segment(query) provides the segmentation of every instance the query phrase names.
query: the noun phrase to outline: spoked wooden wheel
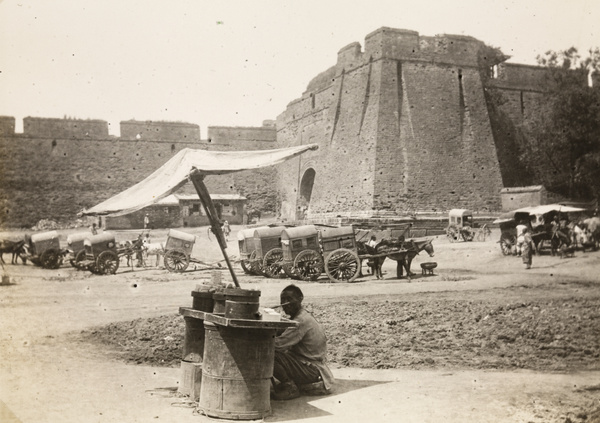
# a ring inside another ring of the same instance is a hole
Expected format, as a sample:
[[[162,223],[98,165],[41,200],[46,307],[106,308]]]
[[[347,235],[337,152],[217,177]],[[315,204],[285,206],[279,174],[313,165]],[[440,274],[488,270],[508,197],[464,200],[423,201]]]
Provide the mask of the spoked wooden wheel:
[[[325,262],[325,272],[333,282],[350,282],[354,281],[360,272],[360,261],[357,255],[352,251],[344,248],[333,251],[326,259]]]
[[[452,243],[456,242],[456,231],[452,228],[448,228],[446,231],[447,236],[448,240]]]
[[[40,264],[43,268],[50,269],[55,269],[59,267],[59,263],[60,259],[58,251],[54,249],[48,249],[41,254],[40,259]]]
[[[294,263],[290,261],[289,261],[282,263],[282,267],[286,275],[290,278],[295,279],[299,279],[299,276],[295,273]]]
[[[312,250],[304,250],[297,255],[294,261],[294,273],[301,279],[307,281],[316,281],[323,271],[323,262],[320,254]]]
[[[251,274],[259,276],[264,275],[262,263],[262,260],[257,258],[256,255],[257,257],[256,251],[253,251],[250,256],[249,261],[248,259],[249,265],[249,269],[251,273]]]
[[[164,259],[164,266],[171,272],[182,272],[186,270],[189,264],[189,256],[183,250],[179,249],[171,249],[165,252]]]
[[[503,255],[510,255],[512,254],[512,250],[515,243],[515,240],[511,238],[505,237],[504,237],[500,239],[500,245]]]
[[[263,271],[267,277],[272,278],[281,278],[285,277],[285,272],[282,266],[283,256],[283,252],[281,248],[275,248],[268,251],[265,256],[263,262]]]
[[[115,274],[119,266],[119,260],[118,256],[115,252],[110,250],[107,250],[100,253],[96,261],[96,268],[99,274],[107,275],[108,274]]]
[[[80,250],[75,256],[74,260],[71,261],[71,264],[76,268],[82,271],[83,267],[80,263],[86,260],[86,254],[85,250]]]
[[[473,231],[469,229],[465,229],[462,233],[463,239],[468,242],[473,241],[474,237],[474,233]]]
[[[251,270],[250,269],[250,264],[249,260],[243,259],[240,262],[240,264],[245,274],[252,274]]]

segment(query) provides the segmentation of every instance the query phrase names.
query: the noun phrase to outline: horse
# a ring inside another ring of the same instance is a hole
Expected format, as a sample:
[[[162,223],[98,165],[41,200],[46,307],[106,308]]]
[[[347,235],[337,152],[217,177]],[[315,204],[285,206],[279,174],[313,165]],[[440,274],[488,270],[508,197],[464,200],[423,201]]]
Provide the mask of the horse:
[[[396,241],[392,241],[384,239],[373,248],[363,243],[357,243],[359,255],[364,252],[370,255],[375,256],[368,259],[367,265],[372,268],[377,279],[383,278],[382,273],[382,265],[387,257],[398,262],[397,263],[396,275],[399,280],[403,275],[403,267],[406,271],[408,279],[415,274],[410,271],[411,262],[419,252],[424,250],[428,253],[430,257],[433,257],[434,251],[432,243],[432,239],[421,240],[417,241],[413,240],[404,241],[400,240]],[[397,250],[405,250],[399,252]]]
[[[377,252],[377,247],[381,245],[382,247],[388,245],[389,245],[387,240],[383,240],[374,247],[360,241],[357,241],[357,252],[359,255],[365,255],[374,256],[367,259],[367,265],[371,270],[371,274],[375,275],[377,279],[383,278],[382,273],[381,266],[385,260],[385,256],[376,256],[376,255],[382,251]],[[362,263],[360,267],[362,270]],[[362,277],[362,271],[360,275]]]
[[[407,277],[410,281],[411,276],[416,274],[410,271],[411,264],[414,257],[424,250],[430,257],[434,257],[433,238],[426,239],[417,241],[413,239],[404,242],[402,248],[407,251],[388,255],[389,258],[397,261],[397,267],[396,271],[398,280],[403,277],[403,267],[406,271]]]
[[[8,253],[12,254],[11,264],[17,264],[17,258],[21,258],[23,264],[26,264],[26,259],[25,257],[27,253],[27,246],[25,240],[14,241],[6,240],[0,240],[0,263],[5,264],[5,262],[3,258],[3,254]]]
[[[144,253],[144,260],[147,265],[148,261],[148,257],[153,255],[156,256],[156,262],[155,266],[158,268],[161,256],[164,256],[165,252],[164,243],[146,243],[143,248],[144,248],[143,255]]]
[[[551,252],[552,256],[556,255],[560,251],[563,246],[570,247],[571,243],[571,236],[570,231],[568,227],[557,227],[552,233],[550,241],[551,247]]]

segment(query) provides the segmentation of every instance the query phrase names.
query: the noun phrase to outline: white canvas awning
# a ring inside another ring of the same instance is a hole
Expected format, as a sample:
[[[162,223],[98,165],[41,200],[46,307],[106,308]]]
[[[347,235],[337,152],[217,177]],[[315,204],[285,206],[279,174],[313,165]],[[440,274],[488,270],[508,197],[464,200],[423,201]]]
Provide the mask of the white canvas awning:
[[[239,171],[256,169],[278,164],[310,150],[315,150],[319,147],[315,144],[270,150],[242,151],[211,151],[187,148],[180,151],[162,166],[142,181],[122,192],[95,206],[82,212],[83,215],[98,215],[119,216],[139,210],[158,201],[174,192],[186,183],[190,175],[217,175],[231,173]]]

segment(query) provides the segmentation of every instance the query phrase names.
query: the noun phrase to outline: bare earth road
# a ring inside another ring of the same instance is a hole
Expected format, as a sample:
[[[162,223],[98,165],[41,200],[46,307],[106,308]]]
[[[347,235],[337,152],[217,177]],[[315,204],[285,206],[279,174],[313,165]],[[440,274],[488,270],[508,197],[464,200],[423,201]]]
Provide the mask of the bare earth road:
[[[0,289],[0,422],[196,422],[208,420],[174,392],[179,383],[180,369],[126,364],[89,344],[68,341],[70,333],[114,322],[127,321],[176,313],[179,307],[191,305],[190,291],[198,284],[210,279],[210,271],[200,270],[174,275],[161,268],[131,269],[123,267],[114,276],[99,276],[77,271],[67,265],[55,270],[8,264],[4,268],[13,283]],[[356,421],[455,422],[567,422],[600,421],[600,365],[570,370],[518,370],[504,371],[455,367],[438,361],[434,367],[427,369],[370,369],[337,366],[334,370],[338,383],[334,394],[326,397],[304,397],[288,402],[272,402],[273,414],[265,421],[342,422]],[[367,276],[351,284],[299,283],[307,299],[322,304],[386,296],[391,301],[421,294],[442,296],[457,299],[506,296],[509,304],[527,287],[548,289],[548,298],[594,298],[600,295],[600,252],[577,252],[575,257],[564,259],[547,255],[534,257],[534,268],[526,271],[518,258],[502,256],[497,243],[498,233],[494,231],[491,241],[451,244],[442,237],[434,240],[438,265],[435,276],[424,277],[419,274],[410,282],[394,279],[396,262],[386,261],[383,282]],[[241,287],[261,289],[261,304],[276,304],[279,292],[289,281],[244,276],[239,269]],[[221,258],[216,243],[207,239],[205,228],[197,228],[198,239],[192,257],[215,262]],[[419,269],[419,263],[433,259],[418,255],[413,264],[413,271]],[[594,356],[600,347],[600,326],[596,334]],[[237,255],[237,243],[230,241],[229,255]],[[165,232],[155,231],[153,241],[164,240]],[[119,239],[130,239],[135,233],[118,233]],[[230,240],[235,239],[235,227]]]

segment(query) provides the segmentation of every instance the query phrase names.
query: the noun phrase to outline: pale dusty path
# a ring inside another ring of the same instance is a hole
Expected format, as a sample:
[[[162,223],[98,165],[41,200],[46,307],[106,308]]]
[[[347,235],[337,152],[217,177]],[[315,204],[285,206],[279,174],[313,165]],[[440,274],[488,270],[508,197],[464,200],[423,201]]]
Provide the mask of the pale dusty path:
[[[20,422],[195,422],[209,420],[194,413],[192,409],[172,406],[182,400],[163,388],[177,387],[180,369],[138,366],[109,361],[92,348],[57,342],[56,337],[65,333],[111,322],[176,313],[179,307],[191,305],[190,291],[199,283],[210,278],[209,270],[175,275],[159,269],[131,271],[122,268],[115,276],[92,276],[66,267],[56,270],[45,270],[27,266],[6,266],[14,285],[0,287],[0,402],[0,421],[11,421],[11,413]],[[563,405],[585,403],[597,397],[598,391],[576,391],[582,387],[600,385],[600,372],[557,374],[534,372],[364,370],[343,368],[333,370],[340,380],[335,395],[321,398],[302,398],[289,402],[272,402],[274,414],[266,421],[341,422],[355,421],[462,422],[543,422],[548,416],[559,417]],[[384,267],[386,281],[375,281],[369,276],[354,284],[301,283],[306,298],[387,295],[443,291],[459,292],[468,290],[487,291],[494,296],[498,288],[523,285],[544,284],[554,280],[584,280],[600,285],[600,253],[577,254],[575,258],[563,260],[547,256],[534,258],[534,269],[526,272],[517,258],[501,256],[496,242],[451,244],[440,238],[434,242],[438,267],[436,276],[415,278],[411,283],[392,279],[395,263],[387,261]],[[244,288],[261,288],[263,305],[276,303],[280,291],[289,281],[240,276]],[[219,259],[217,247],[202,240],[194,253],[197,257]],[[432,260],[418,255],[412,267],[417,271],[419,262]],[[230,254],[237,254],[235,243],[230,242]]]

